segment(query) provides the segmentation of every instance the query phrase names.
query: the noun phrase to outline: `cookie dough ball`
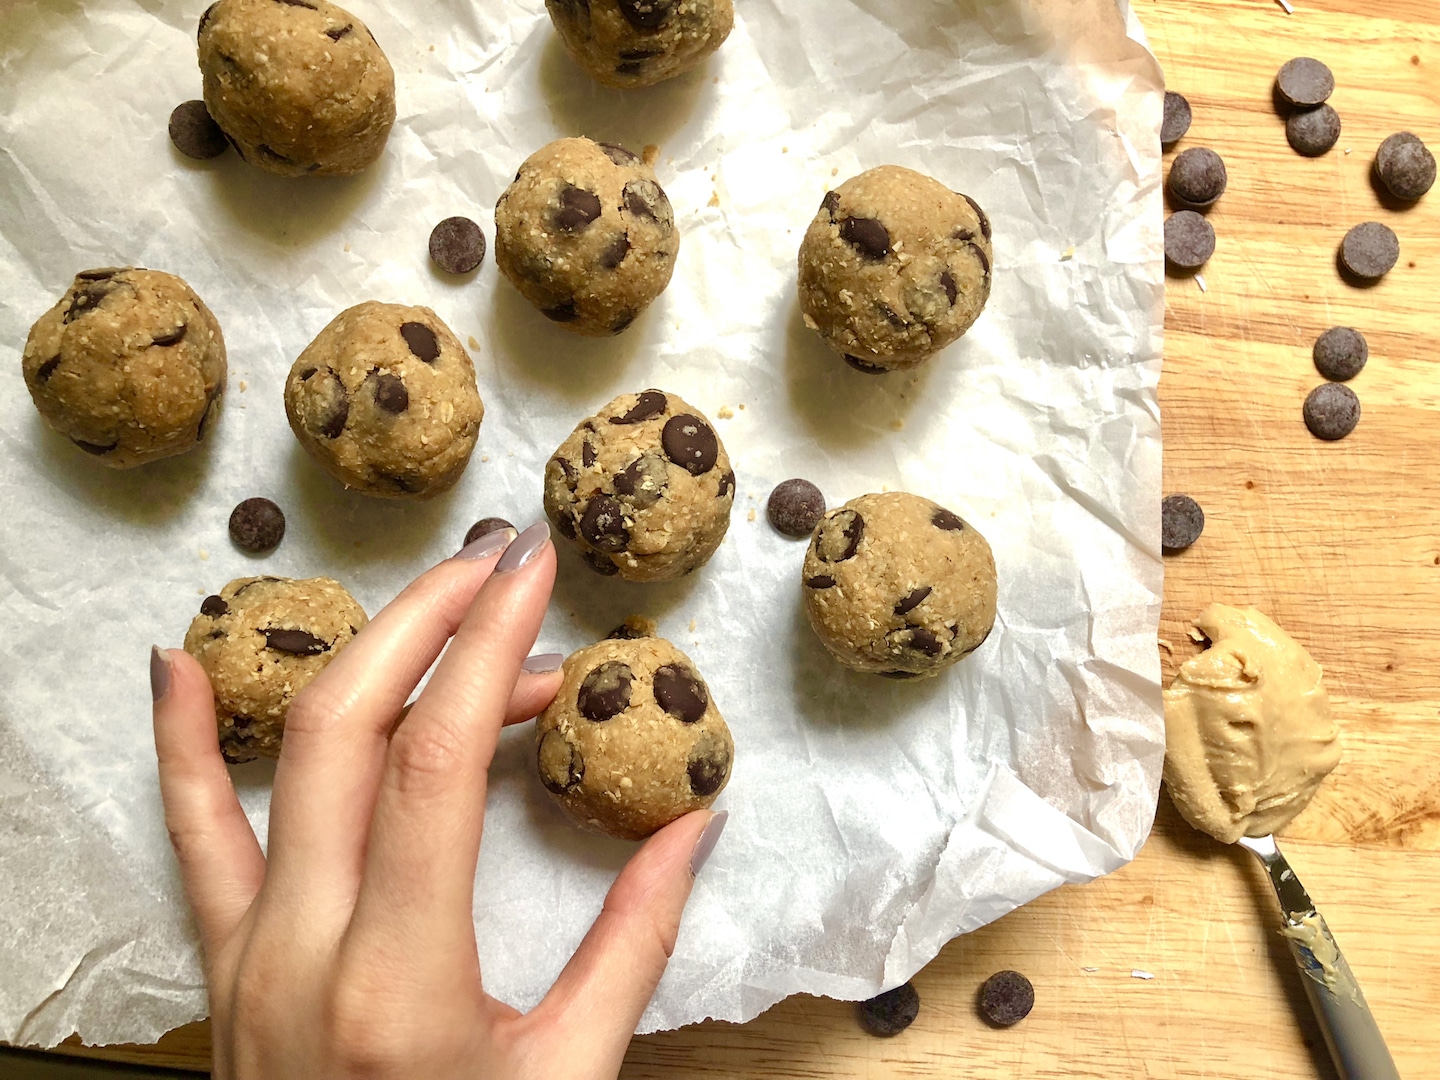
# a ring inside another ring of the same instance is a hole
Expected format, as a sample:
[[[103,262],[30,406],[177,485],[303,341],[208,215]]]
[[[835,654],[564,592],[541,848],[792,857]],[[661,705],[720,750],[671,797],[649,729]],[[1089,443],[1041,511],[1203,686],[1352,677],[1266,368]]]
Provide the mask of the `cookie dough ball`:
[[[732,30],[734,15],[732,0],[546,0],[547,9],[565,48],[575,62],[602,85],[620,88],[649,86],[690,70],[719,48]]]
[[[269,172],[287,176],[359,173],[380,157],[396,115],[394,76],[389,62],[368,28],[352,14],[327,0],[218,0],[201,15],[197,37],[205,107],[243,159]]]
[[[638,394],[622,394],[577,426],[547,462],[544,481],[544,508],[557,530],[576,545],[585,561],[598,573],[638,581],[670,580],[692,571],[707,562],[725,537],[734,496],[735,477],[725,450],[709,420],[676,395],[651,389]]]
[[[902,492],[863,495],[826,514],[813,536],[803,566],[803,593],[808,620],[827,649],[846,667],[899,679],[933,676],[975,650],[988,637],[996,616],[997,586],[995,563],[988,543],[974,528],[952,512],[927,499]]]
[[[549,144],[527,159],[496,205],[496,263],[518,290],[546,317],[584,335],[601,336],[621,333],[669,285],[680,240],[670,203],[649,166],[624,147],[568,137]]]
[[[622,839],[640,840],[686,813],[710,806],[728,781],[734,754],[732,737],[705,683],[685,654],[663,638],[645,637],[631,640],[607,640],[578,650],[563,663],[564,682],[550,706],[537,719],[537,762],[541,781],[565,813],[580,826]]]
[[[968,196],[951,191],[935,180],[900,166],[880,166],[847,181],[826,195],[802,242],[799,253],[799,296],[804,322],[855,368],[873,373],[912,368],[964,334],[982,311],[990,293],[992,255],[990,222],[979,206]]]
[[[234,763],[279,755],[286,715],[291,701],[355,636],[368,622],[364,611],[341,584],[327,577],[299,580],[265,576],[240,578],[229,582],[218,594],[205,598],[185,637],[184,649],[198,660],[209,677],[213,689],[221,750],[227,761]]]
[[[431,309],[368,301],[343,311],[306,347],[292,367],[285,388],[286,413],[298,440],[323,468],[346,486],[377,497],[427,499],[450,488],[459,478],[472,454],[484,412],[471,359],[456,337]]]
[[[138,268],[108,268],[80,271],[63,297],[32,326],[22,354],[23,378],[45,422],[87,453],[113,468],[127,468],[187,451],[203,439],[207,427],[218,414],[227,371],[225,344],[216,318],[184,281],[170,274]]]

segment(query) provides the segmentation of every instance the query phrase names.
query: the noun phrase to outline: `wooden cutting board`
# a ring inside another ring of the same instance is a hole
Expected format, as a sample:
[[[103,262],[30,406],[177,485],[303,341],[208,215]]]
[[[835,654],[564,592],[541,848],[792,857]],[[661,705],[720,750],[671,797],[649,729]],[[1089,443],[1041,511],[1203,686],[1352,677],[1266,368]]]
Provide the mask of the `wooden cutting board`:
[[[1406,1079],[1424,1080],[1440,1071],[1440,716],[1440,202],[1440,187],[1407,212],[1384,209],[1368,180],[1374,149],[1386,134],[1409,128],[1440,152],[1440,1],[1296,0],[1290,16],[1273,0],[1134,0],[1171,86],[1190,98],[1195,122],[1181,146],[1210,145],[1229,165],[1229,190],[1210,215],[1219,243],[1203,279],[1169,281],[1162,402],[1166,492],[1187,491],[1207,510],[1206,533],[1193,549],[1167,561],[1162,655],[1167,677],[1188,653],[1183,622],[1211,600],[1257,605],[1290,630],[1322,663],[1344,727],[1345,761],[1286,834],[1284,847],[1339,939]],[[629,1080],[669,1077],[827,1077],[1222,1078],[1274,1080],[1333,1076],[1277,926],[1277,907],[1253,859],[1189,831],[1163,796],[1153,836],[1133,865],[1090,885],[1064,888],[951,945],[914,980],[924,1000],[918,1022],[900,1037],[879,1041],[859,1031],[851,1004],[793,998],[746,1026],[713,1023],[635,1040],[623,1075]],[[1332,324],[1359,327],[1370,342],[1371,362],[1352,384],[1364,406],[1358,430],[1335,445],[1313,439],[1301,422],[1301,401],[1320,380],[1309,358],[1314,336]],[[1292,153],[1271,103],[1273,73],[1292,55],[1318,56],[1336,72],[1341,144],[1316,161]],[[1375,288],[1357,289],[1340,281],[1333,258],[1345,230],[1366,219],[1388,222],[1401,238],[1401,264]],[[1036,985],[1037,1007],[1019,1027],[997,1032],[975,1017],[974,996],[985,976],[1004,967],[1024,971]],[[97,1056],[203,1069],[209,1063],[208,1032],[203,1023],[174,1032],[155,1047],[89,1051]]]

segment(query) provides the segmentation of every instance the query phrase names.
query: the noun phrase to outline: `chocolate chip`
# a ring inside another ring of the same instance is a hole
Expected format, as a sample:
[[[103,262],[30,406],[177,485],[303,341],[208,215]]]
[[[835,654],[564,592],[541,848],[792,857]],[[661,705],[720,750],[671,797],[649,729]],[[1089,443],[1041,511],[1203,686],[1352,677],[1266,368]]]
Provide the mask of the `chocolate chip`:
[[[593,466],[596,460],[596,452],[591,442],[586,438],[582,443],[582,465],[587,468]]]
[[[69,307],[63,317],[63,323],[67,324],[95,309],[100,305],[104,298],[117,289],[118,285],[109,279],[93,282],[77,292]]]
[[[622,167],[632,165],[638,162],[640,158],[623,146],[615,143],[602,142],[597,143],[613,163]]]
[[[222,131],[209,114],[203,101],[196,99],[179,104],[170,114],[168,126],[169,136],[175,148],[188,157],[199,160],[211,159],[223,154],[229,145]]]
[[[619,567],[601,553],[588,550],[583,550],[580,555],[591,569],[602,576],[616,576],[619,572]]]
[[[1368,361],[1368,345],[1361,332],[1349,327],[1332,327],[1319,336],[1315,342],[1312,351],[1314,363],[1320,374],[1328,380],[1343,382],[1355,377]]]
[[[687,758],[687,773],[691,790],[697,797],[706,798],[713,795],[723,787],[729,775],[731,764],[731,751],[726,741],[710,732],[705,732],[696,742]]]
[[[958,296],[958,289],[956,281],[950,271],[947,269],[941,272],[939,280],[940,284],[946,295],[950,305],[953,306]],[[984,251],[976,247],[976,251],[981,251],[982,256]]]
[[[77,438],[70,439],[74,444],[87,453],[92,455],[99,456],[112,452],[118,447],[118,440],[110,444],[100,444],[88,442]]]
[[[1378,279],[1394,267],[1399,257],[1399,242],[1395,233],[1387,226],[1378,222],[1367,222],[1356,226],[1348,231],[1342,242],[1340,256],[1344,268],[1357,277],[1368,280]]]
[[[322,438],[335,439],[344,431],[350,408],[348,393],[338,376],[330,367],[314,370],[312,377],[314,381],[307,391],[307,396],[314,404],[314,408],[306,411],[302,416],[309,427]]]
[[[933,592],[933,586],[922,586],[916,588],[896,603],[893,610],[895,615],[904,616],[918,606]]]
[[[889,304],[883,301],[877,301],[874,306],[892,326],[898,329],[905,329],[910,323]]]
[[[513,529],[513,525],[505,519],[497,517],[486,517],[475,522],[469,529],[465,535],[462,547],[467,546],[485,535],[508,528]]]
[[[967,194],[963,193],[959,193],[966,201],[975,213],[979,221],[982,234],[987,241],[992,237],[990,220],[985,212],[973,198]]]
[[[556,794],[562,794],[579,784],[584,777],[584,761],[579,749],[569,742],[559,729],[551,729],[542,736],[537,746],[537,763],[542,782],[546,789]]]
[[[796,538],[808,538],[824,515],[826,508],[824,496],[814,484],[804,479],[794,478],[782,482],[774,488],[767,502],[767,516],[772,526],[784,535]]]
[[[614,335],[618,335],[628,328],[634,321],[637,316],[637,312],[624,312],[609,328],[609,332]]]
[[[637,509],[644,509],[660,499],[668,482],[669,468],[657,454],[648,453],[642,455],[614,478],[615,490]]]
[[[225,600],[218,595],[212,594],[203,600],[200,609],[201,614],[213,618],[217,618],[229,613],[229,607]]]
[[[699,721],[705,713],[709,703],[708,692],[704,684],[693,671],[680,665],[665,665],[654,671],[653,684],[656,701],[666,713],[689,725]]]
[[[200,17],[197,28],[197,41],[200,34],[202,34],[212,17],[215,10],[219,5],[219,0],[218,0],[207,7]]]
[[[877,674],[882,677],[894,680],[908,680],[921,677],[922,673],[900,670],[878,671]]]
[[[736,482],[736,477],[733,469],[727,471],[720,479],[717,488],[717,498],[723,498],[735,488]]]
[[[78,280],[95,281],[109,280],[122,272],[123,268],[115,267],[105,267],[79,271],[75,276]]]
[[[553,220],[555,227],[566,232],[581,232],[601,216],[602,208],[599,198],[592,192],[573,186],[568,186],[561,191],[559,198],[559,207],[554,211]]]
[[[337,42],[353,31],[353,24],[348,24],[342,27],[326,29],[325,33],[331,40]]]
[[[317,6],[305,0],[275,0],[286,6],[309,9],[310,10],[319,10]]]
[[[991,275],[991,266],[990,259],[984,248],[972,242],[969,247],[974,253],[981,264],[984,275],[987,280]]]
[[[36,371],[36,380],[42,383],[48,381],[58,367],[61,361],[61,357],[57,355],[41,364]]]
[[[440,356],[440,346],[437,335],[432,328],[420,322],[408,321],[399,326],[399,331],[411,353],[426,363],[432,363]]]
[[[269,628],[261,628],[260,632],[266,637],[266,647],[276,651],[299,656],[308,656],[317,655],[327,650],[328,646],[325,641],[305,631],[293,629]]]
[[[1192,147],[1178,155],[1172,164],[1168,180],[1168,189],[1173,199],[1184,206],[1194,208],[1203,208],[1214,204],[1226,190],[1228,178],[1223,159],[1214,151],[1205,147]]]
[[[815,575],[806,579],[805,583],[807,587],[814,589],[820,590],[832,588],[836,585],[836,579],[830,575]]]
[[[827,192],[822,200],[821,207],[827,214],[832,224],[836,221],[836,214],[839,206],[840,198],[837,192],[832,190]]]
[[[667,421],[662,430],[661,437],[662,448],[668,458],[694,476],[701,476],[715,466],[719,450],[719,441],[713,430],[698,417],[692,414],[678,414]]]
[[[812,542],[818,557],[824,562],[831,563],[846,561],[856,554],[864,533],[864,521],[860,514],[853,509],[843,508],[833,513],[821,523]]]
[[[1299,57],[1286,62],[1277,73],[1276,85],[1281,97],[1290,105],[1301,107],[1315,107],[1325,102],[1334,91],[1335,83],[1333,73],[1324,63],[1310,57]]]
[[[300,376],[299,376],[302,382],[307,381],[313,376],[315,375],[318,369],[315,367],[307,367],[301,371]]]
[[[216,403],[224,389],[224,383],[217,383],[210,393],[200,419],[197,426],[196,436],[197,442],[204,439],[208,425],[213,415],[217,414]]]
[[[665,394],[657,390],[650,389],[641,393],[633,406],[621,416],[608,418],[611,424],[624,425],[640,423],[663,413],[669,405]]]
[[[622,75],[639,75],[644,69],[644,65],[642,61],[638,60],[627,60],[616,64],[614,68],[614,73]]]
[[[152,337],[151,346],[165,347],[179,343],[184,339],[189,325],[181,322],[175,329],[163,331],[158,335]]]
[[[943,644],[937,635],[925,627],[911,626],[890,631],[886,636],[886,641],[892,651],[919,653],[929,657],[938,657],[943,651]]]
[[[578,310],[573,298],[555,305],[541,309],[541,313],[550,320],[561,323],[566,323],[574,321],[578,318]]]
[[[643,178],[627,182],[622,193],[626,209],[633,216],[647,218],[658,222],[667,227],[673,224],[673,212],[664,191],[653,181]]]
[[[1195,271],[1204,265],[1215,251],[1215,232],[1209,221],[1195,211],[1181,210],[1168,217],[1164,223],[1164,247],[1167,263],[1174,269],[1185,272]]]
[[[887,374],[889,369],[869,362],[851,354],[843,354],[843,358],[847,364],[856,370],[867,374],[880,375]]]
[[[262,584],[271,583],[282,580],[278,577],[266,575],[253,578],[235,590],[231,598],[237,597],[244,592],[252,588]]]
[[[1181,94],[1167,90],[1164,95],[1163,117],[1161,129],[1161,146],[1171,146],[1187,133],[1192,121],[1192,111],[1188,100]]]
[[[284,514],[278,505],[269,499],[261,497],[253,497],[242,501],[234,507],[228,521],[228,529],[232,541],[243,550],[255,553],[267,552],[276,547],[284,536],[286,524]]]
[[[630,249],[630,245],[627,234],[621,233],[616,238],[599,256],[599,263],[602,268],[612,270],[617,268],[625,258]]]
[[[616,0],[621,14],[629,24],[637,30],[648,31],[657,29],[665,22],[674,6],[675,0]]]
[[[1386,138],[1380,145],[1375,158],[1376,175],[1395,198],[1407,202],[1419,199],[1433,186],[1437,175],[1436,159],[1422,141],[1412,133],[1400,132]]]
[[[979,1009],[983,1017],[992,1025],[1006,1027],[1016,1024],[1030,1013],[1034,1004],[1034,989],[1029,979],[1017,971],[1006,970],[995,973],[982,984],[978,996]]]
[[[228,764],[241,764],[256,760],[258,754],[247,746],[242,743],[230,740],[221,743],[220,750],[223,760]]]
[[[890,236],[885,227],[876,219],[857,217],[848,217],[840,224],[840,238],[852,245],[863,258],[873,261],[883,260],[890,252]]]
[[[920,1000],[918,993],[911,983],[906,982],[873,998],[860,1003],[858,1009],[862,1025],[872,1034],[884,1037],[894,1036],[909,1027],[918,1015]]]
[[[562,473],[566,485],[570,491],[574,492],[578,483],[579,474],[572,462],[565,458],[557,455],[552,459]]]
[[[1328,381],[1311,391],[1303,404],[1303,418],[1308,429],[1319,439],[1333,441],[1343,438],[1353,431],[1359,421],[1361,409],[1357,395],[1347,385]]]
[[[638,615],[630,615],[623,622],[612,630],[606,637],[610,640],[634,640],[652,637],[656,635],[657,627],[654,621]]]
[[[1167,554],[1177,554],[1190,546],[1202,535],[1205,519],[1203,510],[1193,498],[1184,494],[1172,494],[1162,499],[1162,553]]]
[[[625,525],[623,508],[617,499],[605,494],[598,494],[591,498],[579,522],[580,535],[596,549],[609,553],[625,551],[631,536]]]
[[[620,661],[608,661],[601,664],[587,674],[579,687],[577,698],[577,709],[584,718],[597,722],[607,721],[630,706],[633,672],[629,666]]]
[[[458,275],[468,273],[480,266],[486,253],[486,240],[480,226],[465,216],[451,216],[434,225],[428,241],[428,249],[430,257],[436,266],[448,273]]]
[[[554,519],[558,531],[568,540],[574,540],[579,536],[575,517],[573,511],[566,509],[560,509]]]
[[[1341,122],[1337,112],[1329,104],[1323,104],[1315,108],[1292,113],[1286,120],[1286,131],[1287,141],[1296,152],[1308,157],[1318,157],[1332,149],[1338,141],[1341,131]]]
[[[261,143],[256,145],[256,150],[263,156],[277,162],[288,164],[295,164],[293,159],[275,150],[266,143]]]
[[[946,531],[961,531],[966,527],[962,518],[947,509],[937,508],[932,512],[931,523],[934,527]]]
[[[395,415],[403,413],[409,409],[409,398],[408,391],[402,379],[388,372],[373,373],[373,390],[375,405],[385,412]]]

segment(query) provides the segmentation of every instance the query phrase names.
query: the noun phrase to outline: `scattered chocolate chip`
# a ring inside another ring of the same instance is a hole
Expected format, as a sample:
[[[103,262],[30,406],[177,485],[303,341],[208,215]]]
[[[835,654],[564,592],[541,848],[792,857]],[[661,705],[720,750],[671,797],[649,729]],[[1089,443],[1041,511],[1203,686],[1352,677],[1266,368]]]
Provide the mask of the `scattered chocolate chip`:
[[[118,447],[118,440],[110,444],[100,444],[88,442],[77,438],[71,438],[73,443],[88,454],[99,456],[112,452]]]
[[[42,383],[48,381],[58,367],[61,361],[61,357],[57,355],[41,364],[36,371],[36,377],[37,381]]]
[[[575,540],[578,535],[577,523],[573,511],[566,509],[559,509],[554,521],[558,531],[568,540]]]
[[[632,165],[640,161],[639,157],[623,146],[615,143],[602,142],[597,143],[613,163],[622,167]]]
[[[181,323],[174,329],[163,331],[152,338],[151,346],[167,347],[181,342],[185,337],[189,324]]]
[[[639,75],[644,69],[644,65],[642,60],[624,60],[614,66],[614,73],[624,75]]]
[[[566,323],[574,321],[578,318],[578,310],[573,298],[555,305],[541,309],[541,313],[550,320],[561,323]]]
[[[634,321],[637,316],[637,312],[628,312],[622,313],[615,323],[610,326],[609,331],[612,335],[618,335],[628,328]]]
[[[1176,554],[1191,546],[1200,536],[1203,531],[1205,520],[1203,510],[1193,498],[1184,494],[1172,494],[1162,499],[1162,553],[1167,554]]]
[[[917,607],[933,592],[933,586],[921,586],[913,590],[895,604],[893,611],[896,616],[904,616]]]
[[[582,558],[593,571],[602,576],[616,576],[619,572],[619,567],[602,553],[585,550],[580,553]]]
[[[641,393],[633,406],[622,416],[608,418],[611,424],[624,425],[640,423],[664,412],[668,406],[668,401],[664,393],[651,389]]]
[[[838,192],[831,190],[826,193],[822,200],[821,209],[825,211],[833,224],[836,220],[836,216],[839,205],[840,199]]]
[[[661,437],[662,448],[668,458],[694,476],[701,476],[715,466],[719,450],[719,441],[713,430],[698,417],[691,414],[678,414],[667,421],[662,430]]]
[[[315,375],[318,369],[315,367],[307,367],[301,371],[300,376],[301,381],[308,381],[311,377]]]
[[[851,354],[843,354],[843,358],[847,364],[856,370],[867,374],[880,375],[887,374],[889,369],[865,360]]]
[[[624,260],[630,249],[628,234],[622,233],[599,255],[599,263],[602,268],[612,270],[617,268]]]
[[[717,498],[722,498],[734,490],[736,483],[736,477],[733,469],[729,470],[721,477],[717,487]]]
[[[345,26],[337,28],[329,28],[324,33],[333,41],[337,42],[353,31],[353,24],[346,24]]]
[[[915,626],[909,626],[887,632],[886,640],[892,651],[896,650],[922,654],[929,657],[939,656],[943,651],[943,644],[937,635],[925,627]]]
[[[654,453],[648,453],[640,456],[615,477],[614,484],[617,493],[638,510],[652,505],[661,498],[668,483],[669,469],[664,460]]]
[[[814,589],[820,590],[832,588],[836,585],[836,579],[830,575],[815,575],[806,579],[805,583],[807,587]]]
[[[621,14],[629,24],[637,30],[648,31],[658,29],[666,20],[674,6],[675,0],[616,0]]]
[[[216,404],[224,389],[224,383],[217,383],[210,393],[204,410],[198,423],[196,435],[197,442],[204,439],[208,425],[212,417],[218,413]]]
[[[1314,364],[1321,375],[1328,380],[1344,382],[1356,376],[1368,361],[1368,342],[1358,330],[1346,327],[1332,327],[1318,337],[1312,349]]]
[[[1333,73],[1324,63],[1310,57],[1299,57],[1286,62],[1277,73],[1276,86],[1280,95],[1289,105],[1300,107],[1313,107],[1324,103],[1334,91],[1335,83]]]
[[[908,321],[890,305],[883,301],[877,301],[874,306],[893,327],[903,330],[909,325]]]
[[[402,379],[388,372],[374,373],[373,381],[375,405],[383,411],[393,415],[399,415],[409,409],[409,398],[408,391]]]
[[[1193,147],[1180,153],[1172,164],[1168,179],[1168,190],[1175,201],[1189,208],[1204,208],[1213,205],[1226,190],[1228,178],[1223,159],[1214,151],[1205,147]]]
[[[843,508],[834,512],[820,524],[812,542],[818,557],[824,562],[831,563],[846,561],[856,554],[864,534],[864,521],[861,515],[853,509]]]
[[[258,754],[241,743],[229,740],[221,743],[220,749],[223,760],[228,764],[241,764],[256,760]]]
[[[282,154],[275,150],[269,145],[265,143],[261,143],[256,145],[256,150],[263,156],[278,162],[289,164],[295,164],[294,160],[286,155]]]
[[[894,680],[906,680],[919,678],[922,673],[906,671],[898,670],[881,671],[876,673],[882,677]]]
[[[243,550],[255,553],[267,552],[276,547],[284,536],[286,524],[284,515],[277,503],[262,497],[253,497],[244,500],[234,507],[228,521],[228,529],[232,541]]]
[[[981,264],[984,275],[988,281],[991,274],[991,267],[990,258],[982,247],[972,242],[969,246]]]
[[[1164,223],[1164,249],[1167,262],[1174,269],[1185,272],[1192,272],[1203,266],[1214,253],[1216,240],[1214,229],[1207,219],[1195,211],[1181,210],[1168,217]]]
[[[121,272],[123,268],[115,267],[106,267],[79,271],[75,276],[78,280],[94,281],[109,280]]]
[[[294,629],[272,628],[261,628],[260,632],[266,637],[266,647],[276,651],[299,656],[308,656],[317,655],[327,650],[328,646],[325,641],[305,631]]]
[[[958,296],[958,289],[956,281],[950,271],[947,269],[941,272],[939,280],[940,284],[946,295],[950,305],[953,306]],[[977,251],[984,252],[980,249],[976,248]]]
[[[767,516],[772,526],[783,535],[795,538],[808,538],[825,513],[826,505],[823,493],[812,483],[799,477],[783,481],[774,488],[767,502]]]
[[[962,531],[966,526],[962,518],[947,509],[937,507],[932,514],[931,522],[934,527],[946,531]]]
[[[587,468],[593,466],[597,458],[595,449],[589,440],[585,439],[582,443],[582,465]]]
[[[207,7],[200,17],[197,28],[197,40],[204,31],[212,17],[215,10],[220,1],[218,0]]]
[[[981,986],[978,997],[979,1008],[982,1015],[988,1022],[996,1026],[1007,1027],[1016,1024],[1030,1013],[1034,1004],[1034,989],[1029,979],[1017,971],[1005,970],[993,974]]]
[[[275,1],[288,6],[308,9],[311,10],[319,10],[317,6],[305,0],[277,0]]]
[[[1318,157],[1332,149],[1338,141],[1341,131],[1341,122],[1337,112],[1329,104],[1323,104],[1315,108],[1293,112],[1286,120],[1286,137],[1291,147],[1299,154],[1309,157]]]
[[[336,439],[345,429],[350,407],[348,392],[333,369],[326,367],[315,371],[313,377],[316,381],[308,390],[317,407],[313,412],[306,412],[305,417],[313,426],[313,430],[323,438]]]
[[[1303,419],[1311,433],[1322,440],[1333,441],[1343,438],[1352,432],[1358,423],[1361,410],[1357,395],[1347,385],[1327,381],[1310,392],[1303,405]]]
[[[613,496],[598,494],[591,498],[579,522],[580,535],[596,549],[609,553],[625,551],[631,536],[625,525],[623,507]]]
[[[572,462],[564,457],[557,456],[552,459],[560,470],[570,491],[574,492],[578,483],[579,474]]]
[[[480,226],[472,220],[463,216],[451,216],[435,225],[429,237],[428,246],[429,255],[435,265],[445,272],[456,275],[466,274],[480,266],[486,253],[486,240]]]
[[[1410,132],[1400,132],[1387,137],[1380,145],[1375,158],[1375,172],[1382,183],[1396,199],[1409,202],[1419,199],[1433,186],[1437,175],[1436,158],[1420,139]]]
[[[988,241],[992,236],[990,219],[974,198],[964,193],[959,193],[971,207],[978,219],[982,234]]]
[[[257,576],[235,590],[231,598],[237,597],[244,592],[261,584],[272,583],[282,579],[274,576]]]
[[[1394,267],[1399,257],[1399,242],[1395,233],[1387,226],[1378,222],[1366,222],[1349,229],[1342,242],[1340,256],[1344,268],[1357,277],[1368,280],[1378,279]]]
[[[225,600],[218,595],[212,594],[203,600],[200,609],[201,614],[213,618],[217,618],[229,613],[229,607]]]
[[[840,238],[852,245],[863,258],[873,261],[883,260],[890,252],[890,237],[887,229],[876,219],[857,217],[848,217],[840,224]]]
[[[1192,111],[1188,100],[1181,94],[1167,90],[1164,95],[1163,117],[1161,129],[1161,146],[1169,146],[1179,141],[1187,133],[1192,121]]]
[[[654,621],[643,616],[630,615],[606,636],[608,640],[634,640],[656,636],[658,628]]]
[[[607,661],[598,666],[586,675],[579,688],[577,696],[577,708],[584,718],[597,722],[606,721],[628,708],[631,702],[631,688],[633,680],[633,672],[629,666],[620,661]]]
[[[710,732],[705,732],[696,742],[687,758],[687,773],[691,789],[696,796],[704,798],[713,795],[723,787],[729,775],[731,764],[731,750],[724,740]]]
[[[179,104],[170,114],[168,126],[169,137],[177,150],[188,157],[199,160],[211,159],[223,154],[229,145],[222,131],[209,114],[203,101],[196,99]]]
[[[868,1032],[877,1036],[887,1037],[896,1035],[910,1026],[918,1015],[920,1000],[918,993],[911,983],[906,982],[869,1000],[860,1003],[858,1008],[861,1022]]]
[[[537,747],[537,763],[543,785],[552,793],[563,794],[581,782],[584,775],[584,760],[578,749],[568,741],[559,729],[550,729],[540,740]]]
[[[505,519],[497,517],[486,517],[475,522],[469,529],[465,535],[462,547],[467,546],[476,540],[490,533],[514,527],[510,522]]]
[[[656,701],[665,712],[688,724],[695,723],[703,717],[708,706],[708,692],[704,684],[693,671],[678,665],[665,665],[654,671],[653,684]]]
[[[553,214],[553,221],[556,228],[566,232],[581,232],[601,216],[602,208],[599,198],[592,192],[573,186],[568,186],[561,191],[559,198],[559,206]]]
[[[632,216],[647,218],[663,223],[673,223],[673,214],[666,196],[662,189],[653,181],[643,178],[627,182],[622,193],[626,209]]]
[[[100,305],[104,298],[117,289],[118,285],[110,280],[100,280],[92,283],[77,292],[69,307],[63,317],[63,323],[67,324],[95,309]]]
[[[432,328],[420,322],[408,321],[399,326],[399,331],[411,353],[426,363],[433,363],[440,355],[440,345],[436,334]]]

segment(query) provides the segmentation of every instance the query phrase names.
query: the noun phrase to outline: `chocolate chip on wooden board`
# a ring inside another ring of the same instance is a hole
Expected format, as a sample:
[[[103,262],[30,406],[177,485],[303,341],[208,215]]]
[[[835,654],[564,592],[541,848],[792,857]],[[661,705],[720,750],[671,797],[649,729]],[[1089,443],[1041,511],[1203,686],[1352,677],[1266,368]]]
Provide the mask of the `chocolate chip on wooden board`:
[[[1313,389],[1305,400],[1302,411],[1305,424],[1312,434],[1325,441],[1336,441],[1350,434],[1358,424],[1361,410],[1357,395],[1347,386],[1334,382],[1327,382]]]
[[[277,503],[262,497],[254,497],[244,500],[234,507],[228,521],[228,529],[232,541],[243,550],[253,553],[265,553],[277,547],[284,535],[286,524],[284,515]]]
[[[441,221],[433,228],[428,241],[429,255],[436,266],[447,273],[457,275],[469,273],[482,264],[486,251],[486,240],[480,226],[465,216],[452,216]]]
[[[981,986],[978,997],[978,1003],[981,1014],[992,1025],[1003,1027],[1013,1026],[1028,1015],[1034,1007],[1034,989],[1029,979],[1022,974],[1012,970],[1004,970],[991,975]]]
[[[1216,241],[1214,228],[1203,216],[1194,211],[1182,210],[1171,215],[1164,223],[1164,248],[1167,262],[1173,269],[1184,272],[1193,272],[1203,266],[1214,253]]]
[[[767,503],[767,517],[773,527],[782,534],[794,538],[808,538],[826,511],[825,497],[814,484],[804,479],[794,478],[781,482],[772,492]]]
[[[1337,112],[1329,104],[1323,104],[1315,108],[1292,112],[1286,120],[1286,137],[1291,147],[1299,154],[1309,157],[1317,157],[1326,153],[1336,145],[1341,133],[1341,122]]]
[[[1399,241],[1395,233],[1387,225],[1372,221],[1355,226],[1347,232],[1341,244],[1340,257],[1343,268],[1359,278],[1369,281],[1378,280],[1394,267],[1399,258]]]
[[[1325,379],[1337,382],[1344,382],[1356,376],[1364,367],[1368,359],[1368,342],[1358,330],[1346,327],[1331,327],[1317,338],[1312,349],[1312,356],[1316,368]]]
[[[884,1037],[896,1035],[910,1026],[917,1017],[920,1005],[918,992],[911,983],[906,982],[871,999],[861,1002],[858,1007],[861,1023],[872,1034]]]
[[[210,115],[202,99],[185,101],[170,113],[168,128],[169,136],[175,148],[188,157],[199,160],[211,159],[223,154],[229,145],[223,132]]]
[[[1168,191],[1175,202],[1186,208],[1203,209],[1213,205],[1223,194],[1228,184],[1228,174],[1223,160],[1218,153],[1206,147],[1193,147],[1180,153],[1172,163],[1167,182]]]
[[[1161,131],[1161,147],[1168,147],[1179,141],[1187,133],[1192,121],[1192,111],[1188,100],[1180,93],[1167,90],[1164,95],[1164,107]]]
[[[1276,86],[1283,101],[1289,105],[1304,108],[1317,106],[1325,102],[1334,91],[1335,81],[1332,71],[1321,61],[1307,57],[1297,57],[1285,63],[1277,73]]]
[[[1176,554],[1190,547],[1200,536],[1203,531],[1205,519],[1203,510],[1193,498],[1184,494],[1173,494],[1162,499],[1162,552],[1167,555]]]
[[[1437,175],[1437,166],[1435,157],[1420,139],[1410,132],[1399,132],[1386,138],[1378,148],[1374,165],[1376,176],[1393,197],[1406,203],[1418,200],[1433,186]]]

